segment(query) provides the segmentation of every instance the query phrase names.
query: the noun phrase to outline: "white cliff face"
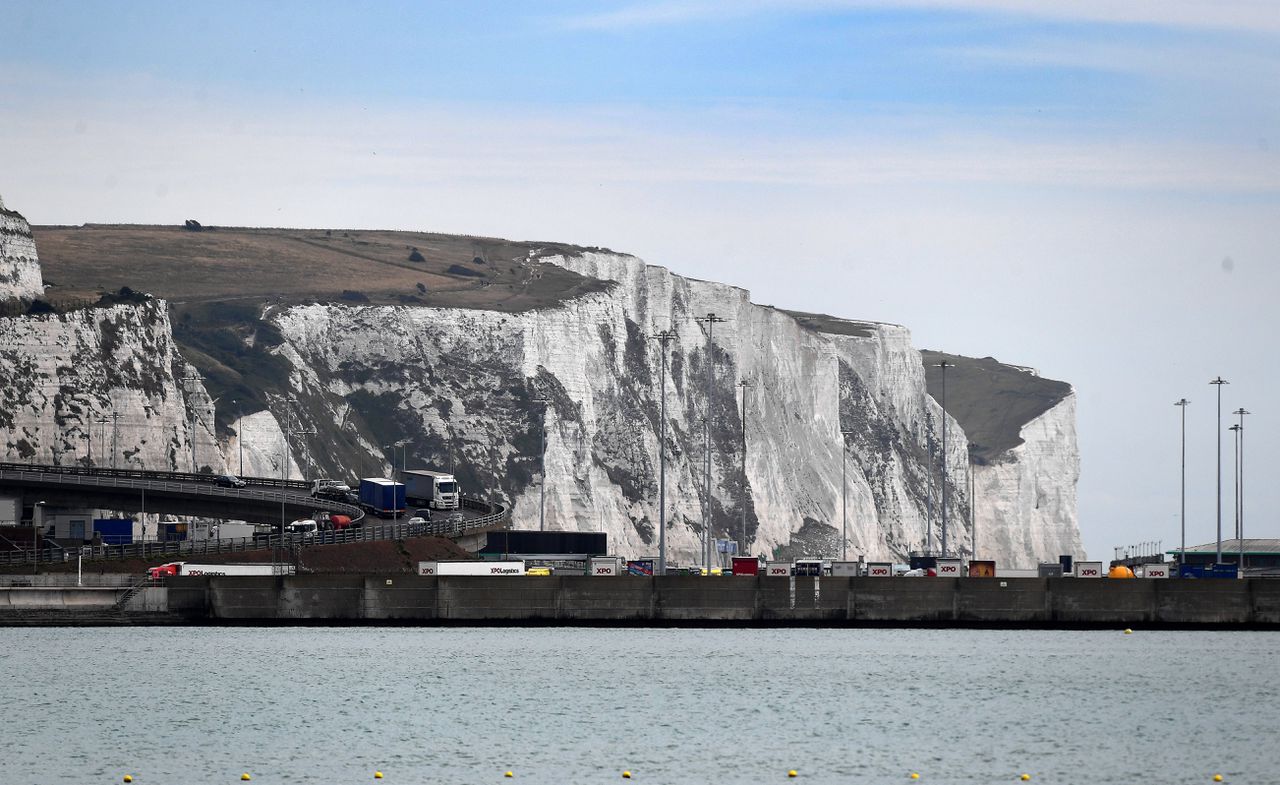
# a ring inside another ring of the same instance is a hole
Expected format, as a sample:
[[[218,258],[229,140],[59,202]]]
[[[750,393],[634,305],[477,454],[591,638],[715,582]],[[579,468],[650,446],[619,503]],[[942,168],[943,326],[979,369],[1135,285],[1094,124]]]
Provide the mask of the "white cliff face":
[[[515,314],[420,307],[296,307],[274,316],[294,366],[293,393],[314,396],[306,416],[308,427],[361,430],[368,464],[386,467],[393,456],[383,445],[407,438],[410,467],[456,468],[466,489],[512,503],[516,528],[536,528],[539,520],[541,427],[545,409],[546,528],[609,532],[612,550],[627,556],[655,555],[657,549],[661,355],[654,334],[669,329],[667,376],[667,533],[670,558],[686,564],[696,560],[704,521],[703,420],[707,412],[707,336],[695,317],[713,312],[726,321],[714,325],[715,367],[712,383],[710,525],[713,536],[741,540],[744,515],[749,553],[839,556],[842,522],[848,520],[848,558],[901,559],[909,552],[939,547],[942,498],[941,409],[926,392],[923,365],[904,327],[850,322],[850,334],[815,333],[784,312],[750,303],[747,291],[720,284],[689,280],[622,254],[588,253],[544,260],[618,285],[541,310]],[[949,548],[968,554],[967,440],[955,420],[947,419]],[[1074,480],[1046,504],[1041,518],[1026,520],[1022,504],[1009,506],[988,523],[1033,531],[1050,519],[1064,532],[1074,530]],[[982,546],[982,555],[1006,561],[1030,552],[1011,539],[996,552]],[[745,487],[743,473],[741,391],[747,381]],[[1030,547],[1039,556],[1062,540],[1047,534]],[[1045,450],[1074,455],[1074,439],[1067,449],[1045,433]],[[1046,489],[1060,479],[1045,475]]]
[[[35,243],[28,222],[18,213],[6,209],[0,201],[0,301],[11,298],[33,299],[43,296],[43,285]]]
[[[1020,432],[1023,443],[1009,450],[1001,460],[975,468],[975,509],[979,554],[984,558],[995,558],[1014,567],[1031,568],[1041,561],[1055,561],[1060,554],[1084,555],[1078,524],[1075,490],[1079,475],[1079,461],[1075,430],[1076,400],[1074,392],[1041,416],[1026,424]]]
[[[165,302],[157,301],[81,309],[62,314],[0,318],[0,423],[4,461],[191,471],[191,412],[195,415],[196,461],[218,472],[224,467],[212,433],[212,405],[200,382],[183,385],[180,378],[190,370],[175,349]]]
[[[288,448],[284,433],[274,415],[264,410],[233,420],[230,427],[231,435],[222,445],[222,459],[228,470],[241,476],[304,479],[292,449]],[[281,471],[288,453],[287,471]]]

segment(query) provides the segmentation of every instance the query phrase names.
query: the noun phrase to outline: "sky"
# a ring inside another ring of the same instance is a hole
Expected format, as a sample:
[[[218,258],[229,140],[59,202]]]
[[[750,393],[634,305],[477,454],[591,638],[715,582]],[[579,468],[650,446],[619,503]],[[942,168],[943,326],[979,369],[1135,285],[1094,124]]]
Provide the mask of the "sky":
[[[1223,531],[1234,528],[1232,411],[1245,407],[1245,522],[1248,535],[1278,537],[1277,364],[1268,360],[1280,328],[1273,301],[1280,292],[1280,6],[1270,0],[794,0],[673,0],[669,2],[203,3],[0,1],[0,197],[35,223],[129,222],[425,230],[604,245],[689,276],[742,285],[762,304],[907,325],[917,346],[1027,365],[1076,387],[1081,455],[1080,526],[1090,556],[1109,560],[1116,546],[1180,539],[1180,398],[1187,397],[1187,543],[1213,542],[1217,517],[1217,401],[1209,380],[1222,376]]]

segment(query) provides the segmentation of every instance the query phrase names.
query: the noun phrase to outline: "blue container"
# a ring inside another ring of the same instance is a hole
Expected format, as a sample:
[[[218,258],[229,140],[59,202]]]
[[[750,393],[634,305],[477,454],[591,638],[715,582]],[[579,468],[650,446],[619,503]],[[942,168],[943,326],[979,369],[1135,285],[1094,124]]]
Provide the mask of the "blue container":
[[[360,504],[378,513],[393,513],[398,510],[404,510],[406,506],[405,485],[382,478],[363,478],[360,482]]]
[[[115,545],[132,544],[134,523],[132,519],[95,519],[93,523],[93,531],[100,535],[102,543],[106,545]]]

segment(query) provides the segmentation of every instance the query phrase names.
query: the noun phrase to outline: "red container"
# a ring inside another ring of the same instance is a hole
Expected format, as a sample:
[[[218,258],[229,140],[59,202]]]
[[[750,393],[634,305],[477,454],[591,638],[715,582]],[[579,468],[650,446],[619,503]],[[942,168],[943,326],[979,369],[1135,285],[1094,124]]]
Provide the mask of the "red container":
[[[734,576],[747,575],[753,576],[758,575],[760,566],[758,559],[751,557],[734,557],[732,561],[732,570]]]

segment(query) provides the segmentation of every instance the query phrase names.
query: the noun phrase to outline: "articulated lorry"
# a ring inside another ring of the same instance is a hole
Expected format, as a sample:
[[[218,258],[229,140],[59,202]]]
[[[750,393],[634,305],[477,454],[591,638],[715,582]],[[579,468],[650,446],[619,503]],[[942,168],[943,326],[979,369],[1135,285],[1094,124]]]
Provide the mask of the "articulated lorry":
[[[406,488],[406,498],[431,509],[444,510],[457,510],[460,505],[460,494],[457,480],[452,474],[427,470],[407,470],[402,473]]]
[[[360,505],[380,517],[391,517],[406,509],[406,490],[405,485],[383,478],[361,478],[359,491]]]
[[[418,575],[423,576],[522,576],[526,574],[524,561],[467,560],[469,561],[426,561],[418,563]]]
[[[152,580],[177,576],[256,576],[295,575],[294,565],[270,564],[202,564],[187,562],[172,562],[162,565],[149,568],[147,574]]]

